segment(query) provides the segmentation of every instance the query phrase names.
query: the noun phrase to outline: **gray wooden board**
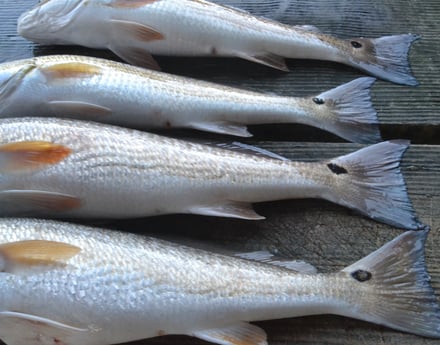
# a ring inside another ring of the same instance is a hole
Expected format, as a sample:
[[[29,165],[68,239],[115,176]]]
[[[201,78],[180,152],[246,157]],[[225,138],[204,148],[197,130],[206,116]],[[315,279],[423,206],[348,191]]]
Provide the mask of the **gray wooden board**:
[[[373,101],[379,113],[384,138],[407,138],[418,144],[410,148],[403,160],[403,170],[408,183],[409,192],[420,218],[432,228],[426,247],[428,266],[436,292],[440,294],[440,207],[440,148],[431,144],[440,144],[439,88],[440,78],[440,44],[438,19],[440,4],[437,0],[417,1],[405,0],[313,1],[299,0],[285,1],[217,0],[218,3],[240,6],[257,14],[277,19],[288,24],[312,24],[327,32],[343,37],[373,37],[410,32],[420,34],[423,38],[414,44],[410,57],[414,72],[420,83],[420,87],[410,88],[379,81],[373,87]],[[180,237],[186,241],[197,241],[237,251],[271,250],[283,255],[308,261],[324,272],[336,271],[357,260],[399,234],[400,230],[366,219],[349,210],[323,201],[311,200],[297,200],[267,203],[256,205],[257,211],[268,218],[264,221],[252,222],[216,218],[178,215],[109,223],[99,222],[95,224],[137,232],[145,232],[163,237]],[[338,64],[314,61],[288,60],[292,73],[284,73],[237,59],[189,59],[160,57],[159,61],[164,71],[246,88],[287,95],[315,94],[361,75],[358,71]],[[268,332],[270,344],[435,344],[439,342],[398,332],[366,323],[334,316],[311,317],[270,321],[258,323]],[[359,145],[347,144],[329,134],[303,126],[287,125],[253,126],[254,138],[246,142],[272,150],[289,158],[301,160],[315,160],[331,157],[354,150]],[[16,21],[20,13],[34,5],[36,0],[0,1],[0,61],[57,53],[76,53],[117,59],[112,53],[76,47],[44,47],[30,43],[16,35]],[[137,342],[132,344],[205,344],[199,340],[187,337],[173,337],[169,336]],[[186,131],[175,131],[170,135],[229,141],[231,138]]]

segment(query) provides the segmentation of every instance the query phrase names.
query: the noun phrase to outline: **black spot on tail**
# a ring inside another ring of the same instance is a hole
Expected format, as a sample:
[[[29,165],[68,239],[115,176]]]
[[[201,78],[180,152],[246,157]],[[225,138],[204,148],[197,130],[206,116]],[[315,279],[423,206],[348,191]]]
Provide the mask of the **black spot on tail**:
[[[359,42],[357,41],[352,41],[350,42],[353,47],[357,49],[362,48],[363,45]]]
[[[321,105],[325,104],[325,102],[322,98],[314,97],[313,100],[313,102],[319,105]]]
[[[352,273],[351,272],[351,276],[355,279],[360,282],[365,282],[371,279],[372,278],[372,274],[370,272],[362,270],[358,270]]]
[[[327,166],[332,172],[338,175],[343,174],[347,174],[348,172],[344,167],[338,166],[339,165],[333,163],[329,163]]]

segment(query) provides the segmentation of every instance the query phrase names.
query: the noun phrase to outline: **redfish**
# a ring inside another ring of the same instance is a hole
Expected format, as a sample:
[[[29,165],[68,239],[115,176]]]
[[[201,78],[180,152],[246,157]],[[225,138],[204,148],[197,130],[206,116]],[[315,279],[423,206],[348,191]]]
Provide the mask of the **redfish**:
[[[244,11],[201,0],[46,0],[22,15],[18,21],[18,34],[30,40],[45,44],[81,45],[92,48],[109,49],[126,61],[137,65],[158,68],[150,54],[186,56],[216,56],[241,58],[286,71],[285,58],[315,59],[339,62],[359,69],[379,78],[406,85],[416,85],[417,81],[411,74],[407,56],[411,43],[419,37],[412,34],[406,34],[376,38],[362,38],[340,39],[323,33],[311,26],[290,26],[252,15]]]
[[[179,334],[187,335],[222,345],[267,345],[265,330],[248,322],[320,314],[334,314],[359,319],[427,337],[440,338],[440,311],[424,262],[424,244],[427,234],[426,230],[406,232],[366,257],[336,273],[319,274],[309,263],[275,259],[268,253],[240,253],[235,256],[222,255],[148,237],[51,221],[27,219],[0,219],[0,337],[8,345],[103,345],[121,343],[152,337]]]
[[[185,213],[246,219],[263,219],[251,208],[251,203],[292,198],[322,198],[353,209],[371,218],[404,228],[417,229],[421,227],[407,194],[405,183],[399,168],[400,159],[409,143],[402,140],[383,142],[340,157],[319,162],[296,162],[266,151],[242,144],[222,145],[206,145],[113,126],[73,120],[45,118],[0,119],[0,214],[47,214],[52,216],[102,218],[130,218],[175,213]]]
[[[376,113],[371,103],[370,88],[374,82],[374,78],[360,78],[320,94],[308,97],[284,97],[253,92],[172,75],[105,60],[86,57],[65,55],[40,57],[0,64],[0,117],[40,116],[76,118],[82,120],[90,120],[141,129],[150,128],[189,128],[244,137],[250,136],[246,125],[270,123],[302,123],[327,130],[353,142],[372,143],[381,141]]]

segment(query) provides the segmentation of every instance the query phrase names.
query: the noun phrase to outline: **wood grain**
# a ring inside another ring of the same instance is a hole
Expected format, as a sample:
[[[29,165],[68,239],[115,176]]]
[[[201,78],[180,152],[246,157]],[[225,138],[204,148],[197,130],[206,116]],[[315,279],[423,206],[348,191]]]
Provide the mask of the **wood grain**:
[[[343,37],[369,37],[410,32],[420,34],[423,38],[414,44],[410,57],[414,73],[422,85],[414,88],[378,81],[373,88],[373,101],[378,111],[384,138],[407,138],[418,144],[410,148],[404,157],[402,168],[407,181],[409,193],[420,218],[432,228],[426,245],[427,263],[436,292],[440,294],[440,147],[432,144],[440,144],[440,29],[438,23],[440,4],[437,0],[416,1],[406,0],[365,0],[353,1],[319,0],[314,1],[300,0],[215,0],[219,3],[240,6],[254,13],[276,19],[288,24],[313,24],[323,31]],[[209,246],[218,246],[235,251],[269,250],[290,257],[305,260],[317,266],[321,272],[334,272],[366,255],[399,234],[401,230],[369,220],[351,211],[324,201],[312,200],[295,200],[257,204],[255,209],[268,220],[255,222],[205,217],[176,215],[110,223],[100,222],[94,224],[182,240],[188,242],[200,241]],[[238,59],[190,59],[162,57],[158,59],[164,71],[251,89],[287,95],[305,95],[318,93],[362,75],[354,69],[334,63],[298,60],[289,60],[290,73],[284,73]],[[438,344],[438,340],[432,340],[406,334],[363,322],[335,316],[318,316],[257,323],[268,332],[270,345],[295,344],[401,344],[405,345]],[[332,157],[358,149],[359,145],[342,143],[337,137],[304,126],[286,125],[252,126],[255,137],[247,142],[273,151],[292,159],[309,161]],[[45,47],[28,42],[16,35],[16,20],[21,13],[35,4],[37,0],[0,1],[0,61],[57,53],[72,53],[118,59],[108,51],[98,51],[77,47]],[[187,344],[201,345],[207,343],[193,338],[180,336],[168,336],[132,343],[132,345]],[[230,141],[230,138],[188,131],[176,131],[168,134],[176,136]]]

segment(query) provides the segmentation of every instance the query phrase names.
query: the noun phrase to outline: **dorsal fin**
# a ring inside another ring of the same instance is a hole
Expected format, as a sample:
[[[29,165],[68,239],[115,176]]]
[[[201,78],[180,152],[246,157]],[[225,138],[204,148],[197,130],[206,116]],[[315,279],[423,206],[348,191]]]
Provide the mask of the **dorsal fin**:
[[[283,161],[289,161],[289,159],[277,154],[267,150],[257,147],[251,145],[245,144],[238,142],[233,142],[231,143],[216,143],[215,145],[221,148],[228,149],[228,150],[237,151],[254,155],[269,158],[271,158]]]
[[[306,262],[302,261],[294,260],[278,257],[271,253],[266,251],[257,251],[255,252],[243,253],[239,253],[234,256],[236,256],[248,260],[256,261],[285,268],[291,270],[295,271],[299,273],[310,274],[316,274],[317,270],[314,266]]]

